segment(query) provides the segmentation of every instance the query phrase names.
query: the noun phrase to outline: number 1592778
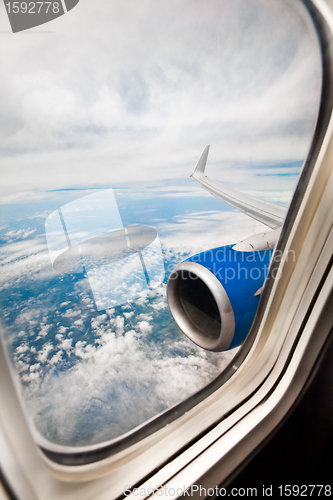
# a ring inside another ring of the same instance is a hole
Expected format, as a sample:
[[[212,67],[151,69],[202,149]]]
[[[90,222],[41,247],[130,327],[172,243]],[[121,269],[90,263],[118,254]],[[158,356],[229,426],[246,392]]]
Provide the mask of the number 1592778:
[[[25,13],[33,14],[46,13],[52,13],[56,14],[60,12],[60,6],[59,2],[44,1],[30,2],[21,2],[15,1],[13,2],[9,2],[5,4],[8,14]]]

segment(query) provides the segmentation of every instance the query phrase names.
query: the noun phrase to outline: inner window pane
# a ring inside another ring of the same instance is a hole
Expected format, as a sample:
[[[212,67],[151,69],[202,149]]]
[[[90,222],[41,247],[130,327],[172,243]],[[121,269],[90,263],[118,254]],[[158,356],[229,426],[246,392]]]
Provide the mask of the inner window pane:
[[[321,60],[315,30],[301,1],[245,0],[110,1],[80,2],[73,10],[53,21],[52,33],[41,27],[5,39],[1,56],[3,109],[0,119],[1,147],[1,258],[0,293],[2,336],[16,374],[18,386],[38,441],[78,447],[102,443],[122,436],[202,389],[223,371],[239,347],[219,353],[202,349],[185,336],[172,317],[166,297],[166,283],[175,266],[196,253],[236,243],[267,228],[206,192],[189,177],[205,145],[212,145],[206,173],[210,178],[252,195],[287,206],[310,146],[319,107],[321,79]],[[211,338],[218,336],[222,319],[211,295],[205,310],[213,327]],[[8,30],[5,12],[0,29]],[[200,306],[199,298],[189,309]]]

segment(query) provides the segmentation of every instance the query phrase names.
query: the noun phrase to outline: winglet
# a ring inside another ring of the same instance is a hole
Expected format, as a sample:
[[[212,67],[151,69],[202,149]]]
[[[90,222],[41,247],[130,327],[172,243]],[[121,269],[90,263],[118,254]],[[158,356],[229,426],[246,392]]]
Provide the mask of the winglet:
[[[194,178],[202,178],[204,175],[207,160],[210,146],[208,146],[210,145],[206,146],[192,173],[190,177]]]

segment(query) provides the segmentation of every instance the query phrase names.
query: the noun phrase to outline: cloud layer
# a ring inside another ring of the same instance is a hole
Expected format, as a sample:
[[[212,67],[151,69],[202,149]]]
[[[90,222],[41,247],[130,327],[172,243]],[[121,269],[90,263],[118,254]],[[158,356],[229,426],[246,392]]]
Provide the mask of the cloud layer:
[[[0,298],[4,323],[7,327],[6,335],[21,382],[21,388],[28,411],[35,427],[44,438],[59,444],[75,446],[99,443],[118,437],[180,402],[198,391],[218,376],[235,354],[235,350],[224,353],[209,353],[195,346],[180,331],[171,316],[166,300],[165,283],[141,292],[138,298],[120,306],[98,312],[88,280],[84,275],[57,273],[53,271],[45,243],[39,236],[34,239],[4,245],[0,254],[3,271],[0,278]],[[167,275],[180,260],[197,251],[209,248],[214,244],[228,243],[255,228],[248,225],[248,218],[239,213],[206,211],[190,213],[161,221],[159,227]],[[218,232],[219,227],[230,228],[223,235]]]
[[[122,2],[100,0],[93,3],[81,3],[76,10],[52,22],[56,33],[29,37],[22,35],[7,37],[2,64],[1,94],[3,98],[0,131],[3,177],[1,200],[7,203],[31,197],[33,191],[82,186],[112,186],[186,177],[205,144],[212,144],[211,172],[221,171],[221,166],[243,164],[237,178],[245,183],[252,175],[249,166],[271,161],[303,160],[308,151],[318,109],[321,79],[321,61],[315,31],[301,2],[226,0],[193,1],[187,0],[162,2],[129,0]]]

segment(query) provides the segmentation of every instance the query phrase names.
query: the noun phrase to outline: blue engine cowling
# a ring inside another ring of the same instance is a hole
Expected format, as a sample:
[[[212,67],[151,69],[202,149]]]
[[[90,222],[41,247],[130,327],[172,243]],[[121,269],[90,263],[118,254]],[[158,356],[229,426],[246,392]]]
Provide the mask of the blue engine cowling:
[[[167,296],[170,309],[173,316],[178,325],[189,338],[200,347],[213,351],[221,351],[233,348],[241,344],[249,331],[255,315],[259,301],[258,290],[262,287],[267,275],[273,250],[267,250],[251,252],[242,252],[234,250],[232,244],[199,253],[179,264],[170,275],[167,287]]]

